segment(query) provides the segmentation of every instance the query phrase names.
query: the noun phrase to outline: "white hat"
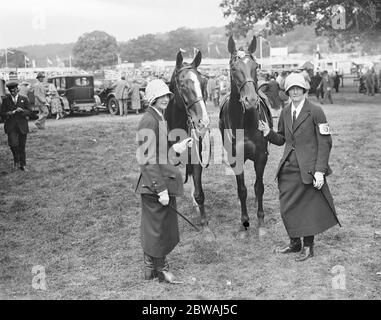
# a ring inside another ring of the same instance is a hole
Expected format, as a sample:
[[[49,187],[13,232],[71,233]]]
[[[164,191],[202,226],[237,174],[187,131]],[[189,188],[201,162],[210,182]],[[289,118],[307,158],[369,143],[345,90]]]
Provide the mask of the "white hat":
[[[173,97],[173,94],[163,80],[159,79],[155,79],[148,83],[148,84],[145,91],[146,97],[147,100],[150,105],[158,98],[167,95],[171,95],[169,96]]]
[[[307,86],[304,78],[302,74],[300,73],[292,73],[286,77],[285,82],[285,92],[286,92],[293,86],[297,86],[307,90]]]

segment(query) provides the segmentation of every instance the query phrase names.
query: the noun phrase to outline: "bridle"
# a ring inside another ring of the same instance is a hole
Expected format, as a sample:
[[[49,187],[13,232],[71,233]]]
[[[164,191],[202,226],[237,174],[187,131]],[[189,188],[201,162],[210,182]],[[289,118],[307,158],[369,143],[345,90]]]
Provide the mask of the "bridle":
[[[247,79],[242,83],[241,84],[237,82],[234,78],[235,77],[231,77],[231,79],[237,87],[240,94],[245,85],[249,83],[253,83],[256,91],[257,91],[257,82],[252,79],[251,77]],[[242,57],[238,57],[236,54],[234,58],[236,59],[237,58],[241,59],[245,57],[249,57],[251,60],[255,62],[255,61],[252,55],[247,53]],[[239,100],[241,104],[243,113],[245,113],[245,109],[244,102],[241,97],[240,100]],[[257,104],[261,103],[260,102],[258,94],[257,95]],[[233,62],[229,63],[232,64],[232,63]]]
[[[204,101],[204,97],[202,95],[197,97],[194,100],[187,104],[184,98],[180,89],[178,76],[181,72],[185,70],[189,70],[194,69],[198,74],[198,71],[191,65],[186,65],[177,70],[174,74],[173,78],[177,92],[181,98],[182,102],[185,107],[187,118],[187,131],[188,137],[192,137],[195,142],[194,144],[196,148],[196,152],[198,159],[200,165],[205,169],[209,164],[209,158],[207,164],[204,164],[200,157],[199,146],[200,139],[196,132],[196,126],[194,121],[189,111],[192,106],[201,101]],[[207,129],[207,133],[209,137],[209,129]],[[210,159],[210,153],[209,156]]]
[[[178,92],[186,111],[187,117],[188,136],[190,136],[191,131],[192,129],[196,130],[196,126],[189,111],[190,108],[196,103],[204,100],[203,96],[196,97],[196,99],[187,104],[182,94],[180,89],[178,75],[183,71],[188,69],[190,70],[191,69],[195,70],[193,66],[191,65],[186,65],[188,66],[184,66],[178,70],[176,72],[173,77],[177,92]]]

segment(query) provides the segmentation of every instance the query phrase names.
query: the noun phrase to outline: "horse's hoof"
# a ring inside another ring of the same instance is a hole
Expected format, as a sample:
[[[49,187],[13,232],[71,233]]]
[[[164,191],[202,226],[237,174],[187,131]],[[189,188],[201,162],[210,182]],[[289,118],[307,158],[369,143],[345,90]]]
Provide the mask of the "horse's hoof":
[[[212,231],[208,226],[204,227],[203,227],[202,231],[202,235],[205,241],[206,241],[210,242],[215,240],[216,238],[215,234]]]
[[[266,229],[263,227],[259,227],[258,230],[258,235],[261,237],[265,236],[267,233]]]
[[[246,231],[241,231],[239,232],[238,233],[238,238],[242,240],[246,239],[247,237],[248,239],[248,232]]]

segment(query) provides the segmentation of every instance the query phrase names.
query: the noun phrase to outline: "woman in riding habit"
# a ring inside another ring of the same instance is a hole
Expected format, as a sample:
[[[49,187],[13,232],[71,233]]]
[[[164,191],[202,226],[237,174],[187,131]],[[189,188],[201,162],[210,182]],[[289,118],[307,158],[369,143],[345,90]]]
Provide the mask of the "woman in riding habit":
[[[259,130],[263,131],[265,137],[272,143],[279,146],[285,144],[284,152],[279,164],[277,172],[281,215],[291,243],[284,248],[276,250],[280,253],[300,252],[295,261],[304,261],[314,256],[314,237],[339,223],[330,191],[327,184],[326,177],[333,172],[328,164],[332,143],[331,133],[324,113],[321,107],[314,105],[306,98],[307,86],[303,76],[299,73],[292,73],[285,79],[285,91],[292,101],[282,109],[279,119],[277,133],[264,122],[259,122]]]
[[[168,158],[168,133],[163,114],[173,94],[162,80],[156,78],[148,84],[145,91],[149,106],[139,123],[137,137],[139,147],[137,153],[137,159],[140,166],[141,173],[138,180],[135,192],[141,195],[142,210],[141,223],[141,243],[144,253],[144,279],[149,280],[158,278],[160,282],[165,281],[171,283],[176,283],[174,275],[170,272],[166,256],[175,248],[179,241],[178,216],[172,208],[176,209],[176,196],[183,196],[183,183],[181,173],[178,168],[174,166]],[[183,153],[192,143],[192,138],[188,138],[173,145],[173,150],[177,153]]]

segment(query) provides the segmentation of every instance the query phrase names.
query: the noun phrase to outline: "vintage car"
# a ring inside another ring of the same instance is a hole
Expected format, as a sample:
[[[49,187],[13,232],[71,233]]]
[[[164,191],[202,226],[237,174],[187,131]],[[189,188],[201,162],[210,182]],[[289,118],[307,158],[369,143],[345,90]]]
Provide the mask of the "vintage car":
[[[108,112],[114,115],[119,114],[119,110],[118,101],[115,97],[115,89],[113,85],[109,83],[103,83],[96,86],[95,95],[97,102],[97,106],[98,110],[108,110]],[[141,110],[133,110],[131,107],[131,100],[130,96],[127,100],[127,107],[128,112],[135,112],[137,113],[145,111],[148,106],[148,102],[145,98],[145,86],[141,86],[139,90],[140,92],[140,100]]]
[[[94,88],[94,80],[93,76],[89,75],[71,75],[69,76],[57,76],[49,78],[55,86],[61,98],[62,104],[65,111],[69,113],[86,112],[90,112],[97,113],[98,110],[95,97]]]
[[[98,110],[94,92],[94,80],[92,75],[61,75],[48,78],[48,81],[54,84],[60,97],[61,103],[66,114],[82,113],[85,112],[98,113]],[[32,90],[29,90],[28,96],[33,110],[37,112],[39,110],[35,105],[35,98]],[[46,85],[46,90],[48,90],[48,82]],[[50,107],[49,109],[49,115],[50,113]]]

